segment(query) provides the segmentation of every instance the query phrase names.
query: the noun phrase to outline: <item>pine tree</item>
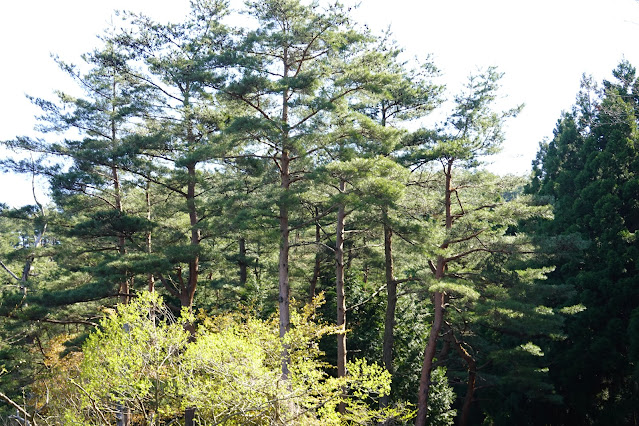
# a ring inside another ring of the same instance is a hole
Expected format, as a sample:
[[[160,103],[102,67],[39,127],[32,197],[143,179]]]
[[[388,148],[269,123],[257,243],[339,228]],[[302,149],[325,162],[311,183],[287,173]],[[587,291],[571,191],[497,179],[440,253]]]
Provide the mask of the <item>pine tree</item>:
[[[291,242],[291,232],[301,228],[306,221],[300,214],[300,193],[304,189],[302,183],[313,167],[314,159],[332,141],[323,135],[332,133],[330,116],[344,106],[347,98],[356,92],[364,89],[371,78],[366,67],[371,54],[367,46],[368,36],[353,29],[346,11],[338,4],[322,10],[318,4],[304,5],[296,0],[274,0],[265,2],[248,2],[248,14],[258,23],[258,29],[246,32],[236,46],[236,55],[233,59],[236,70],[235,76],[221,89],[229,99],[245,105],[249,112],[235,117],[229,127],[239,145],[236,157],[258,157],[271,159],[279,172],[279,194],[276,200],[280,236],[278,292],[281,337],[289,331],[289,307],[291,292],[289,269]],[[287,357],[284,353],[282,364],[283,378],[288,376]]]
[[[443,186],[443,211],[437,212],[438,222],[444,229],[439,247],[434,252],[436,260],[429,263],[435,280],[430,288],[433,292],[434,314],[428,343],[425,349],[418,395],[418,411],[416,424],[425,425],[426,421],[431,372],[441,329],[444,325],[444,310],[450,296],[451,288],[446,287],[451,266],[464,260],[474,254],[484,252],[489,253],[507,250],[495,238],[493,226],[470,218],[490,208],[490,204],[464,202],[461,193],[464,186],[463,181],[456,182],[457,165],[472,167],[477,165],[481,157],[495,152],[504,138],[502,128],[505,119],[516,115],[521,107],[500,113],[493,112],[490,108],[496,97],[498,82],[502,75],[490,67],[485,73],[470,78],[465,92],[455,98],[455,108],[444,128],[437,135],[430,132],[424,132],[421,137],[426,137],[426,142],[418,143],[406,159],[416,164],[422,164],[424,160],[435,159],[441,163]],[[456,290],[464,293],[463,285]],[[420,141],[420,135],[415,137],[414,141]]]

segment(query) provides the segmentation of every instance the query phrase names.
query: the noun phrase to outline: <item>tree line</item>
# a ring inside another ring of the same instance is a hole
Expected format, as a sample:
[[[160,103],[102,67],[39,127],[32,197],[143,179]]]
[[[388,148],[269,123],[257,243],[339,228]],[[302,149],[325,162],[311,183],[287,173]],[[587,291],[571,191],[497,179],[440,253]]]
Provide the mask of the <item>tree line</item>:
[[[378,35],[352,21],[347,8],[288,0],[249,1],[242,12],[244,26],[231,25],[237,15],[224,0],[197,0],[183,22],[163,24],[141,14],[121,13],[121,24],[104,32],[97,49],[83,56],[81,66],[55,59],[83,93],[80,97],[58,91],[54,100],[30,98],[41,110],[38,138],[26,136],[2,143],[29,160],[2,160],[3,169],[48,178],[51,203],[0,209],[2,283],[0,396],[6,404],[5,417],[33,424],[331,424],[637,424],[637,310],[635,225],[637,213],[636,112],[639,86],[633,66],[623,61],[601,88],[585,77],[574,109],[561,116],[552,140],[542,143],[530,178],[494,175],[482,169],[482,162],[501,147],[504,124],[523,108],[497,109],[501,72],[491,67],[472,75],[462,90],[451,97],[437,81],[439,71],[429,57],[408,62],[389,34]],[[439,123],[426,125],[428,115],[452,105]]]

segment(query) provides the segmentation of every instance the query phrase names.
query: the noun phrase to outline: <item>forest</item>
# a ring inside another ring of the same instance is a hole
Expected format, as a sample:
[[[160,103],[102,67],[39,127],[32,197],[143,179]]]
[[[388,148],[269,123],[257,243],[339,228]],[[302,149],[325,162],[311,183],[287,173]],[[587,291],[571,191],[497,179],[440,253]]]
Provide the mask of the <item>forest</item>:
[[[505,124],[517,117],[523,105],[503,106],[498,67],[479,69],[456,94],[437,83],[440,72],[431,57],[407,60],[390,33],[377,34],[353,21],[348,8],[293,0],[248,0],[240,16],[223,0],[192,0],[190,14],[181,22],[161,23],[141,14],[124,12],[77,65],[57,56],[53,59],[76,85],[78,93],[55,92],[53,99],[29,98],[41,111],[36,133],[0,142],[16,155],[0,160],[0,169],[49,182],[48,198],[16,209],[0,203],[0,419],[7,425],[609,425],[639,425],[639,128],[639,81],[635,67],[623,60],[602,83],[584,75],[574,106],[559,117],[551,138],[541,142],[529,176],[496,175],[483,166],[503,145]]]

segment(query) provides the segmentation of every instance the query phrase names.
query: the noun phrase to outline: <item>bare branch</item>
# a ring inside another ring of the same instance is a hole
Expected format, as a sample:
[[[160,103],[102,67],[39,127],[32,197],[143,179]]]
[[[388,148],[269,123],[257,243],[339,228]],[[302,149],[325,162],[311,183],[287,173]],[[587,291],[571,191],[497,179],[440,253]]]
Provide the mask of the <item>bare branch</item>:
[[[98,409],[94,399],[91,396],[83,387],[72,379],[69,379],[72,384],[74,385],[84,393],[89,399],[90,400],[94,410],[98,413],[104,423],[105,424],[109,424],[109,423],[100,409]]]
[[[363,301],[352,306],[346,308],[346,311],[351,311],[367,303],[377,296],[387,285],[385,282],[381,287],[380,287],[368,298]]]
[[[14,273],[0,260],[0,266],[14,278],[15,280],[20,281],[22,280]]]
[[[478,236],[483,233],[486,229],[482,229],[470,235],[454,240],[445,241],[440,248],[444,248],[449,246],[449,245],[467,241],[472,239]]]
[[[0,398],[4,399],[7,403],[23,414],[29,421],[33,422],[34,426],[36,425],[36,423],[32,415],[31,415],[21,406],[12,400],[6,395],[0,391]]]
[[[62,325],[75,324],[87,325],[89,326],[96,327],[99,325],[98,324],[90,321],[82,320],[57,320],[45,318],[37,320],[39,322],[43,322],[57,324],[64,324]]]

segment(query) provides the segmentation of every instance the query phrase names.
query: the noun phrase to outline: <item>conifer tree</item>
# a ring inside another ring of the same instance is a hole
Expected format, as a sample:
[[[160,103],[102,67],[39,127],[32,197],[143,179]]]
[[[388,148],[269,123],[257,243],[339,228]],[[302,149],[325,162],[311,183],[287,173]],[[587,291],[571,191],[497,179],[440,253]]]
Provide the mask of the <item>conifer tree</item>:
[[[246,32],[235,48],[237,52],[233,60],[237,70],[232,80],[221,89],[228,98],[246,106],[250,112],[234,118],[229,128],[235,133],[234,140],[241,144],[235,155],[241,157],[251,156],[271,159],[279,172],[279,195],[275,202],[278,212],[280,238],[279,261],[279,288],[280,336],[284,336],[289,329],[289,306],[291,294],[289,271],[291,241],[290,233],[304,224],[299,208],[301,183],[312,169],[314,156],[318,155],[330,142],[324,135],[330,134],[331,116],[354,93],[364,89],[371,78],[367,70],[370,52],[367,46],[368,36],[353,29],[346,10],[337,4],[322,10],[318,4],[303,5],[299,0],[270,0],[265,2],[248,2],[248,14],[258,23],[258,29]],[[282,365],[283,378],[288,377],[287,356],[283,355]]]
[[[209,235],[205,233],[206,220],[214,214],[213,208],[207,208],[204,199],[213,193],[215,176],[207,170],[214,158],[219,158],[222,151],[219,135],[228,111],[216,101],[216,91],[212,88],[224,79],[225,68],[220,63],[220,56],[226,53],[228,30],[220,21],[229,13],[224,1],[204,1],[195,3],[185,23],[161,25],[142,15],[126,15],[133,29],[115,36],[114,42],[131,52],[132,57],[138,61],[140,70],[131,70],[129,74],[147,83],[158,99],[156,112],[145,116],[144,126],[128,145],[136,154],[136,160],[128,170],[152,183],[170,196],[175,208],[187,217],[188,223],[165,241],[174,247],[164,247],[171,269],[159,271],[158,276],[169,293],[180,301],[182,308],[192,306],[201,270],[201,241]],[[187,242],[174,240],[178,233],[183,235]],[[175,220],[169,228],[177,225]]]
[[[104,47],[84,56],[85,63],[91,68],[87,70],[56,59],[61,68],[73,78],[84,92],[83,98],[59,92],[57,102],[32,97],[33,102],[43,110],[38,130],[47,133],[56,133],[62,140],[53,142],[47,140],[23,137],[6,143],[11,147],[46,156],[47,160],[38,162],[35,172],[49,177],[53,199],[64,213],[58,219],[66,216],[67,222],[65,226],[70,237],[79,238],[85,242],[75,251],[73,263],[80,268],[99,263],[102,277],[102,295],[119,295],[123,303],[128,301],[133,275],[126,265],[125,258],[133,235],[149,227],[145,220],[130,213],[125,205],[126,194],[134,184],[124,170],[131,157],[125,147],[124,140],[134,131],[129,120],[149,109],[146,87],[127,73],[127,55],[111,42],[105,40]],[[12,163],[7,160],[7,166],[19,171],[27,167],[25,162]],[[118,288],[114,291],[111,287],[115,282]],[[46,165],[49,160],[54,160],[53,165]],[[70,167],[66,167],[65,161],[71,162]],[[77,297],[83,298],[81,290]]]
[[[388,130],[402,131],[402,124],[424,117],[440,104],[443,87],[431,82],[438,71],[429,58],[416,69],[410,69],[408,63],[400,63],[401,50],[392,45],[387,51],[384,66],[387,76],[381,89],[377,92],[362,97],[362,103],[354,107],[386,130],[366,135],[369,140],[364,144],[372,154],[390,155],[399,145],[399,135]],[[384,325],[383,350],[382,357],[385,368],[393,375],[393,349],[395,314],[397,303],[397,287],[399,283],[395,276],[393,253],[393,234],[396,230],[393,218],[395,215],[388,210],[395,202],[380,202],[380,220],[382,224],[384,239],[384,262],[386,286],[386,311]],[[388,396],[382,399],[382,404],[388,404]]]
[[[499,80],[502,75],[493,68],[489,68],[485,73],[470,78],[465,92],[455,98],[455,109],[433,145],[423,144],[407,156],[415,165],[433,158],[441,163],[443,186],[443,211],[437,212],[438,222],[444,227],[443,238],[436,252],[436,260],[429,263],[434,277],[434,285],[430,286],[433,292],[434,312],[428,343],[425,349],[418,395],[418,411],[416,424],[425,425],[426,421],[431,372],[441,329],[444,324],[444,311],[450,291],[446,289],[446,282],[451,264],[462,261],[470,255],[481,252],[504,251],[504,246],[492,245],[491,225],[475,221],[467,221],[469,215],[489,209],[490,205],[465,206],[460,195],[462,186],[454,181],[458,165],[472,167],[477,165],[481,157],[495,152],[504,138],[502,128],[505,119],[516,115],[520,107],[501,113],[492,112],[491,105],[495,100]],[[424,132],[423,136],[428,136],[427,140],[433,141],[433,133]]]
[[[613,72],[614,79],[605,82],[599,90],[590,79],[584,78],[576,106],[572,112],[564,114],[559,121],[553,139],[540,150],[529,190],[539,196],[552,200],[555,211],[554,219],[543,224],[538,232],[547,236],[557,267],[549,278],[552,283],[573,285],[576,292],[568,304],[582,306],[582,310],[566,320],[566,340],[555,343],[554,352],[558,363],[551,369],[559,393],[565,398],[565,407],[548,409],[549,417],[586,424],[632,424],[637,419],[636,374],[635,328],[637,307],[636,272],[637,255],[635,237],[638,224],[637,193],[637,120],[639,85],[635,67],[623,60]]]

